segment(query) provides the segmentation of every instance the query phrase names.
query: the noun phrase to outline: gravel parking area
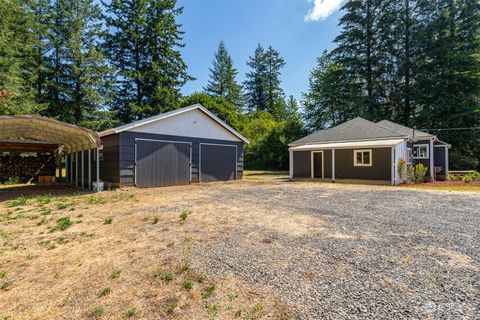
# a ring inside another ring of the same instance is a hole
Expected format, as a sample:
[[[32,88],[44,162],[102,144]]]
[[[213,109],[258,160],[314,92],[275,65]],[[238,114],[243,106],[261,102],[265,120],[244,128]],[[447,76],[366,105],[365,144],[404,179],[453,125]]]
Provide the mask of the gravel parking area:
[[[196,267],[213,276],[234,276],[268,289],[280,297],[291,309],[295,319],[350,319],[397,318],[480,319],[480,244],[480,195],[473,193],[407,190],[398,188],[340,185],[313,183],[269,183],[242,182],[205,189],[205,199],[223,218],[235,223],[218,224],[216,232],[222,234],[195,246],[193,261]]]

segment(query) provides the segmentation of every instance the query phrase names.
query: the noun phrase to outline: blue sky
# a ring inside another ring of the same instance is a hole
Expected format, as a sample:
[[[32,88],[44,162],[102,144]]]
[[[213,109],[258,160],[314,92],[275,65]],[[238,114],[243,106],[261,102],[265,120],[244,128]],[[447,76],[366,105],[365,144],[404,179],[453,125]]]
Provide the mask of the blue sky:
[[[342,0],[179,0],[178,5],[184,7],[184,11],[177,21],[183,25],[185,47],[182,51],[184,59],[189,67],[189,73],[198,79],[188,83],[182,90],[185,95],[197,91],[201,91],[208,79],[208,71],[219,42],[223,38],[239,72],[238,81],[243,81],[246,73],[249,69],[246,65],[247,58],[252,55],[258,43],[266,47],[271,45],[280,52],[286,63],[282,76],[282,87],[287,95],[293,94],[297,98],[301,98],[301,93],[307,91],[309,71],[314,67],[316,59],[325,49],[329,50],[333,48],[333,40],[339,32],[338,20],[341,15],[338,10]]]

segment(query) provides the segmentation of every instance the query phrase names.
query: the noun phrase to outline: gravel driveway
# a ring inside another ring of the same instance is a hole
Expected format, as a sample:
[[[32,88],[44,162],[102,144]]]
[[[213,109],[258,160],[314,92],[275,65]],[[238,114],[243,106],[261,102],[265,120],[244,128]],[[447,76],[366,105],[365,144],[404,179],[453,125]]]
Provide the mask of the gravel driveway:
[[[209,188],[207,200],[223,214],[236,221],[234,225],[218,226],[222,236],[214,238],[195,247],[194,264],[208,274],[224,276],[233,275],[273,291],[291,308],[295,319],[346,319],[401,318],[480,319],[480,236],[480,194],[469,193],[421,191],[387,187],[350,186],[313,183],[260,183],[245,182],[223,188]]]

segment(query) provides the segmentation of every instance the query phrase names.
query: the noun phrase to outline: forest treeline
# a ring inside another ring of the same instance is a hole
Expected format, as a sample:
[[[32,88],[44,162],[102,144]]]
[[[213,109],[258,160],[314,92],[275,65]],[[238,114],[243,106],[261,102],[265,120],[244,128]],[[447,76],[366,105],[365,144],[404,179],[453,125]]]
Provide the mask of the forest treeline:
[[[309,77],[309,86],[299,101],[283,92],[281,80],[282,70],[286,63],[279,52],[270,46],[258,45],[247,60],[248,71],[243,82],[238,81],[238,72],[225,43],[220,41],[209,70],[210,76],[202,91],[184,97],[181,92],[182,87],[194,78],[180,52],[184,44],[182,26],[176,21],[182,10],[174,0],[113,0],[99,4],[93,0],[2,0],[0,10],[0,114],[20,114],[37,113],[97,130],[101,130],[199,102],[252,141],[245,151],[246,165],[251,168],[288,169],[288,143],[314,130],[328,128],[358,116],[374,121],[387,119],[433,133],[453,145],[450,155],[451,167],[463,169],[480,168],[480,128],[480,101],[480,3],[476,0],[411,0],[393,1],[371,0],[347,0],[343,7],[339,33],[333,51],[321,53]]]

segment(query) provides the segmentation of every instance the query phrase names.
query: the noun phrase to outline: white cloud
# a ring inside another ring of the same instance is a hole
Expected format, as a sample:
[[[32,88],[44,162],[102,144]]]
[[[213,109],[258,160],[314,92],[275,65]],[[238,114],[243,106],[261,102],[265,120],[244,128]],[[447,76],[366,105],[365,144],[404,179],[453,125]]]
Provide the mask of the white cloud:
[[[314,6],[308,13],[305,17],[305,21],[316,21],[325,19],[339,9],[343,1],[344,0],[308,0],[313,2]]]

